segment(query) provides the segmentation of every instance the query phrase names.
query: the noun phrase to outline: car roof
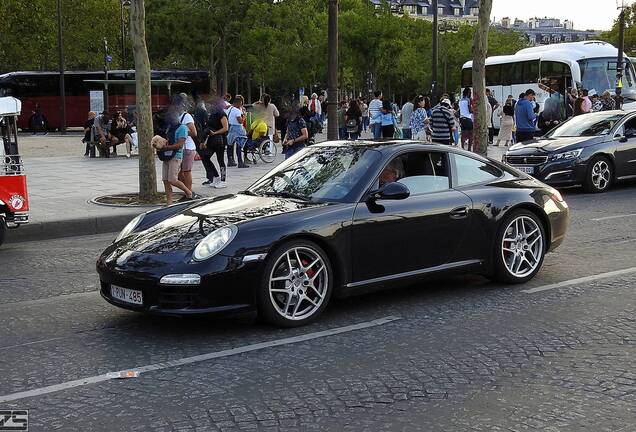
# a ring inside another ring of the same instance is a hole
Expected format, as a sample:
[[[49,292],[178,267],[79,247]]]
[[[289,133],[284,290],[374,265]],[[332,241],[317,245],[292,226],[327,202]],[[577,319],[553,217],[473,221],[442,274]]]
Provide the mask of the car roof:
[[[379,151],[389,156],[404,151],[427,151],[443,151],[451,153],[462,154],[466,156],[483,159],[484,161],[489,160],[481,155],[448,145],[432,143],[426,143],[414,140],[398,140],[388,139],[379,141],[365,140],[358,140],[354,141],[348,140],[343,140],[329,141],[318,143],[313,146],[328,147],[350,147],[371,148]]]

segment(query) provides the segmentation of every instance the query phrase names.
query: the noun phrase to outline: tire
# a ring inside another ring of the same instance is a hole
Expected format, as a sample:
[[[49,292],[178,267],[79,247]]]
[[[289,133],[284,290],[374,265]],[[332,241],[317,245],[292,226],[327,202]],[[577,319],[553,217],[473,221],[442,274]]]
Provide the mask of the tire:
[[[4,242],[6,237],[7,229],[8,231],[7,226],[5,222],[5,220],[3,216],[0,216],[0,247]]]
[[[601,193],[607,191],[612,184],[614,175],[612,162],[607,157],[601,156],[597,156],[591,160],[585,177],[584,188],[587,193]]]
[[[493,252],[494,275],[493,279],[499,282],[518,284],[525,283],[533,278],[542,266],[546,251],[546,239],[545,228],[541,220],[532,212],[523,209],[514,211],[504,218],[498,232]]]
[[[271,253],[267,259],[256,297],[259,316],[265,321],[271,324],[282,327],[296,327],[308,324],[318,318],[327,305],[332,294],[334,282],[332,266],[326,253],[314,242],[303,240],[295,240],[284,244]],[[297,266],[300,261],[301,267]]]
[[[275,143],[268,139],[259,145],[258,150],[259,155],[261,160],[266,163],[272,163],[276,159],[277,153],[277,149]]]

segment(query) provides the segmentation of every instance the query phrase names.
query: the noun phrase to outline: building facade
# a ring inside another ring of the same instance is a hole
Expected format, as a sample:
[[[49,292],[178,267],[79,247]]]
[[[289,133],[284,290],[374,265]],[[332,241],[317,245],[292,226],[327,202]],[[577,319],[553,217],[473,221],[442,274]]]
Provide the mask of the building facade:
[[[503,17],[499,22],[493,23],[496,28],[512,30],[522,32],[526,37],[531,45],[542,45],[569,42],[576,42],[596,39],[599,32],[592,30],[575,30],[573,21],[568,20],[562,21],[557,18],[551,18],[545,17],[541,18],[535,17],[525,21],[516,19],[514,21],[507,17]]]
[[[456,20],[471,23],[476,23],[478,19],[478,0],[438,0],[438,18],[448,20]],[[388,5],[394,13],[407,15],[417,19],[433,20],[433,11],[432,0],[369,0],[369,3],[378,8]]]

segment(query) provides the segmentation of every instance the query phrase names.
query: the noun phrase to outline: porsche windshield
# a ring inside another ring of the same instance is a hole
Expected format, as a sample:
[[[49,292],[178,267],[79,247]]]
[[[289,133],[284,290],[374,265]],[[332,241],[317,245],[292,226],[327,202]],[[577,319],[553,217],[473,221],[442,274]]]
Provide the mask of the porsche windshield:
[[[607,113],[587,114],[576,116],[549,132],[545,137],[550,138],[569,137],[598,136],[607,135],[618,121],[624,117],[625,114]]]
[[[248,188],[247,193],[265,196],[276,196],[311,201],[325,202],[329,201],[346,202],[354,196],[360,193],[362,188],[366,186],[366,178],[381,158],[380,152],[371,148],[350,146],[340,147],[309,147],[286,161]]]

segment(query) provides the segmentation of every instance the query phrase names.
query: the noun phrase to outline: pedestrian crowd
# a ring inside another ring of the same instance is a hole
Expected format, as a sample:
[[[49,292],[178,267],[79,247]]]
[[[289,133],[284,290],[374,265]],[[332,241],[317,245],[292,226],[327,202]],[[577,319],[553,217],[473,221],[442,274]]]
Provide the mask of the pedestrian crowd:
[[[162,174],[168,205],[172,204],[172,187],[179,189],[184,193],[183,201],[196,198],[192,183],[192,170],[196,160],[200,160],[206,173],[205,186],[220,189],[227,187],[229,168],[245,169],[250,167],[250,156],[265,143],[269,146],[280,145],[286,159],[315,141],[315,136],[322,132],[325,116],[325,95],[302,96],[294,102],[282,100],[280,108],[273,103],[270,95],[265,94],[247,110],[242,95],[233,95],[205,100],[199,97],[194,100],[183,93],[176,96],[167,110],[153,114],[154,135],[152,145],[162,163]],[[444,94],[434,106],[429,96],[417,95],[409,99],[400,107],[385,97],[381,91],[375,91],[370,102],[363,98],[341,100],[337,109],[338,134],[341,140],[356,140],[368,132],[376,139],[410,139],[447,145],[455,145],[472,151],[477,105],[470,88],[465,88],[460,99],[455,102],[452,95]],[[541,113],[534,89],[529,89],[515,99],[511,94],[501,104],[490,89],[486,89],[488,133],[488,144],[506,146],[531,140],[539,133],[543,134],[570,117],[592,112],[622,108],[623,100],[619,90],[613,97],[607,90],[600,96],[585,89],[572,89],[564,96],[553,90],[555,83],[539,84],[539,88],[548,92]],[[93,142],[106,156],[117,153],[117,145],[124,144],[129,158],[137,147],[137,136],[134,125],[123,112],[98,114],[90,112],[84,130],[85,155],[89,155],[89,144]]]

